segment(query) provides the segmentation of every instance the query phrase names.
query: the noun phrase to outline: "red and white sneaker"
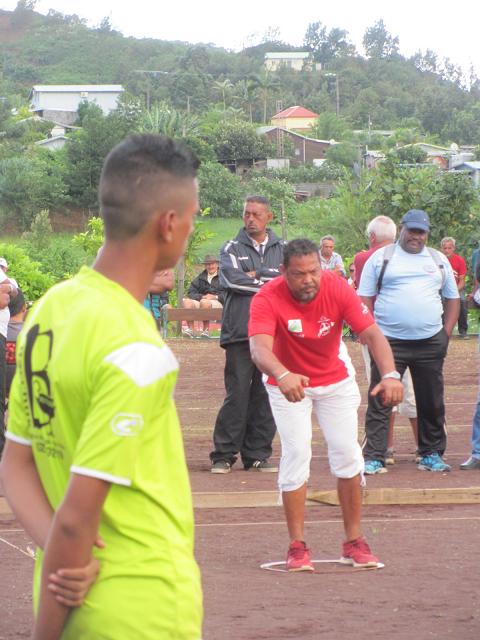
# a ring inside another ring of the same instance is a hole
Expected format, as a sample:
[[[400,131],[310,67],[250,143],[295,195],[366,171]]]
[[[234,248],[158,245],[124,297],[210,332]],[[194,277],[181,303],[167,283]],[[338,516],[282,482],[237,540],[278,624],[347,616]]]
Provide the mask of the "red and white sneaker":
[[[340,563],[352,565],[355,567],[371,567],[380,565],[377,557],[372,554],[369,546],[362,535],[355,540],[343,543],[343,554],[340,560]]]
[[[286,563],[287,570],[292,572],[307,571],[314,571],[314,567],[311,561],[310,550],[303,541],[295,540],[290,545],[288,551]]]

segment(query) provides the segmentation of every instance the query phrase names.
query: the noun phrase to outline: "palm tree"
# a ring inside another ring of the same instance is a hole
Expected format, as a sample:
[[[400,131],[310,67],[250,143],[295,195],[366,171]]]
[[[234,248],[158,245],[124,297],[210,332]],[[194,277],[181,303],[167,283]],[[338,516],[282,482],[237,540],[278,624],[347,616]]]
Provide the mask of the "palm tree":
[[[234,87],[235,91],[234,100],[246,111],[248,112],[250,124],[253,122],[253,103],[255,88],[253,81],[250,79],[244,79],[237,82]]]
[[[213,86],[214,90],[218,92],[222,96],[223,106],[223,111],[226,112],[226,96],[227,92],[231,90],[233,86],[232,82],[227,78],[227,79],[214,81]]]
[[[263,70],[258,74],[253,74],[250,78],[254,86],[258,91],[258,93],[262,101],[263,109],[263,123],[266,123],[267,119],[267,106],[270,93],[279,87],[279,79],[272,75],[267,70]]]

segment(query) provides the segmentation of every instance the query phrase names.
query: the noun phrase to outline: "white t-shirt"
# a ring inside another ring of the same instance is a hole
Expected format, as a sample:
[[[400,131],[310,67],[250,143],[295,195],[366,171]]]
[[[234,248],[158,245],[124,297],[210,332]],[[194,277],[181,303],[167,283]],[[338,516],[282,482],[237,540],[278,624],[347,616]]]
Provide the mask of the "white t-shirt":
[[[10,311],[8,306],[3,309],[0,309],[0,334],[6,338],[7,335],[8,325],[10,318]],[[6,280],[8,280],[18,289],[17,283],[11,278],[6,275],[2,269],[0,269],[0,284]]]

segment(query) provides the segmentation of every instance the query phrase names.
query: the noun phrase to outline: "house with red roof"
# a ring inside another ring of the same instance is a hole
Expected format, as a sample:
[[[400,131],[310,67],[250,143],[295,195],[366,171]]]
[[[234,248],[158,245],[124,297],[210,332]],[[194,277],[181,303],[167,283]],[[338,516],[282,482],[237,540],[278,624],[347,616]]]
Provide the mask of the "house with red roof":
[[[271,120],[271,125],[288,130],[306,130],[313,126],[319,116],[315,113],[301,106],[292,106],[274,115]]]

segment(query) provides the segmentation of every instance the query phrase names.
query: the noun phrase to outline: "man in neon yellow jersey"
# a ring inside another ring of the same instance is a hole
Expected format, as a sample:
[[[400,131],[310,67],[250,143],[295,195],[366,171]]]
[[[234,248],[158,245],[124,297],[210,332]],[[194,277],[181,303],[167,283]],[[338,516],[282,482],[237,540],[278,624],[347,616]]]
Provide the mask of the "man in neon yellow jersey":
[[[154,320],[142,305],[155,271],[172,268],[185,250],[198,207],[197,160],[187,148],[165,137],[137,134],[126,139],[111,151],[104,164],[98,192],[105,226],[105,244],[92,268],[85,267],[71,280],[55,286],[36,304],[27,319],[17,350],[17,374],[12,387],[8,433],[2,471],[5,493],[22,525],[45,551],[38,554],[35,599],[38,608],[33,638],[37,639],[156,640],[168,639],[197,640],[201,637],[202,603],[199,571],[193,555],[193,518],[190,487],[173,393],[179,364],[159,336]],[[84,567],[93,554],[100,559],[100,572],[81,607],[72,611],[57,601],[52,576],[63,567]],[[93,548],[98,535],[104,540],[105,549]]]

